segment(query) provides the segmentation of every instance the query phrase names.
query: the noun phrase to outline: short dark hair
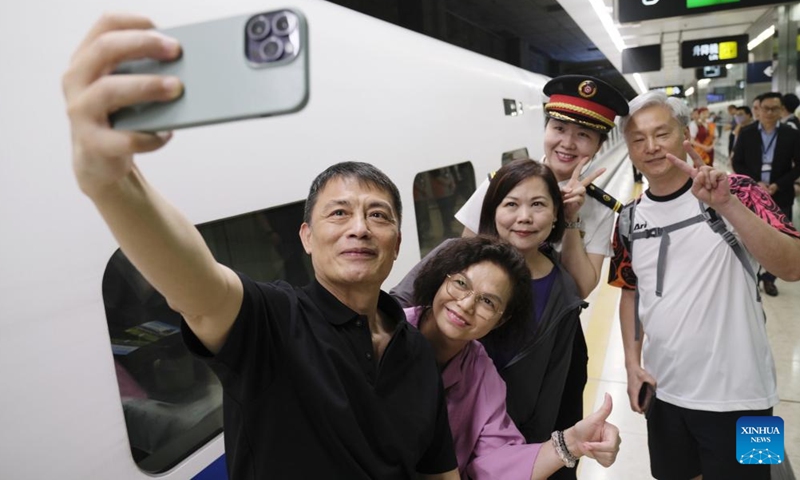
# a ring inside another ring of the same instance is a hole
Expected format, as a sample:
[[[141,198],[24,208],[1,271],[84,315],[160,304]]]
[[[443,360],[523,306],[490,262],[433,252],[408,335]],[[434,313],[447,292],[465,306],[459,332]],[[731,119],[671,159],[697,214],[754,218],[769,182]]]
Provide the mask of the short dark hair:
[[[800,105],[800,98],[793,93],[787,93],[782,96],[781,101],[784,106],[790,113],[794,113]]]
[[[500,239],[483,235],[474,237],[454,239],[445,244],[436,254],[425,262],[419,271],[414,282],[414,304],[425,307],[432,306],[435,295],[445,281],[448,274],[461,272],[473,265],[486,261],[493,263],[502,269],[508,277],[512,287],[511,295],[501,318],[505,323],[490,334],[510,339],[522,338],[532,310],[531,274],[523,256],[515,247]]]
[[[739,106],[738,105],[737,110],[741,110],[747,115],[752,117],[752,112],[749,106]]]
[[[782,97],[780,93],[776,92],[767,92],[760,95],[759,96],[760,101],[762,102],[767,99],[777,98],[780,102],[782,98]]]
[[[496,227],[495,216],[497,208],[510,191],[521,182],[531,177],[538,177],[543,179],[553,200],[556,211],[556,219],[555,224],[550,234],[545,241],[551,243],[556,243],[560,241],[564,233],[565,227],[565,219],[561,194],[556,178],[551,169],[547,166],[531,159],[520,159],[510,162],[497,171],[491,180],[482,205],[479,227],[479,233],[498,237],[498,232]]]
[[[389,194],[398,218],[398,229],[402,220],[402,205],[398,189],[388,176],[376,167],[368,163],[347,161],[338,163],[329,167],[317,176],[312,183],[305,204],[303,222],[311,224],[311,215],[320,191],[334,178],[356,178],[360,184],[372,186]]]

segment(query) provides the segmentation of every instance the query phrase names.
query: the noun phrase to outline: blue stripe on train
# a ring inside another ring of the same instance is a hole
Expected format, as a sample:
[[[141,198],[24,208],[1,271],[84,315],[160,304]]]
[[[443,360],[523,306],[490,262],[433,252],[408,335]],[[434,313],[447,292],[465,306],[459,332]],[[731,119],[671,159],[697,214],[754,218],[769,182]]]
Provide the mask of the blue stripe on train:
[[[217,459],[190,480],[228,480],[226,469],[225,455],[224,454]]]

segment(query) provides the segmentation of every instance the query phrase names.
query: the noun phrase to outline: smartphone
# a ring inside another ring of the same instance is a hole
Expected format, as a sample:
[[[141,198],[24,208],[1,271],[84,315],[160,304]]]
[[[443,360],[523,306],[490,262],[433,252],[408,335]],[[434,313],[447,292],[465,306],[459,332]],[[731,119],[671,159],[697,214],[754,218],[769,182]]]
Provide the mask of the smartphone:
[[[292,113],[301,110],[307,103],[309,95],[308,56],[308,29],[306,20],[300,11],[291,8],[233,17],[163,30],[161,32],[178,40],[182,48],[181,57],[175,61],[163,62],[148,59],[122,63],[114,73],[121,74],[153,74],[177,76],[183,81],[184,91],[181,97],[170,102],[153,102],[134,105],[115,112],[110,118],[114,129],[155,132],[244,119]]]
[[[640,408],[644,413],[646,418],[649,418],[650,413],[653,406],[654,405],[655,389],[652,384],[647,382],[643,382],[638,395],[638,403]]]

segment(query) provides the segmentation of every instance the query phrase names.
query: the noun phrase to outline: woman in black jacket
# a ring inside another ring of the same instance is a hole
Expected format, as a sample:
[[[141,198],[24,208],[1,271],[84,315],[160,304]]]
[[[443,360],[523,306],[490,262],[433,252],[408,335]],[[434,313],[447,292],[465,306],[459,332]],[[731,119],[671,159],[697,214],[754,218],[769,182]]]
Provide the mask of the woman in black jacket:
[[[554,175],[548,167],[537,162],[514,161],[501,168],[492,179],[482,207],[479,233],[497,236],[512,243],[524,256],[532,277],[533,311],[524,336],[517,342],[489,339],[483,344],[507,384],[507,405],[509,413],[528,442],[540,442],[561,425],[571,425],[582,418],[582,397],[587,378],[586,371],[587,354],[579,317],[580,311],[585,305],[572,278],[562,267],[549,246],[560,240],[565,230],[564,209],[561,193]],[[574,197],[569,201],[580,201],[584,199]]]

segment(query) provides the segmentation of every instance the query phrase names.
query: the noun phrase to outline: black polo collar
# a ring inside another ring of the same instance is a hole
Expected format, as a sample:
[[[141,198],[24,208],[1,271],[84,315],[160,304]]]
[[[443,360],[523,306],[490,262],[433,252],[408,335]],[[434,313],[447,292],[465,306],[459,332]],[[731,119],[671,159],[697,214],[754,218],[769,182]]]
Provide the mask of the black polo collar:
[[[302,288],[311,299],[322,311],[326,319],[333,325],[343,325],[364,316],[359,314],[351,309],[340,301],[329,291],[316,280]],[[387,318],[391,323],[393,329],[401,322],[405,320],[405,315],[401,307],[394,298],[382,290],[379,295],[378,304],[378,308]]]

